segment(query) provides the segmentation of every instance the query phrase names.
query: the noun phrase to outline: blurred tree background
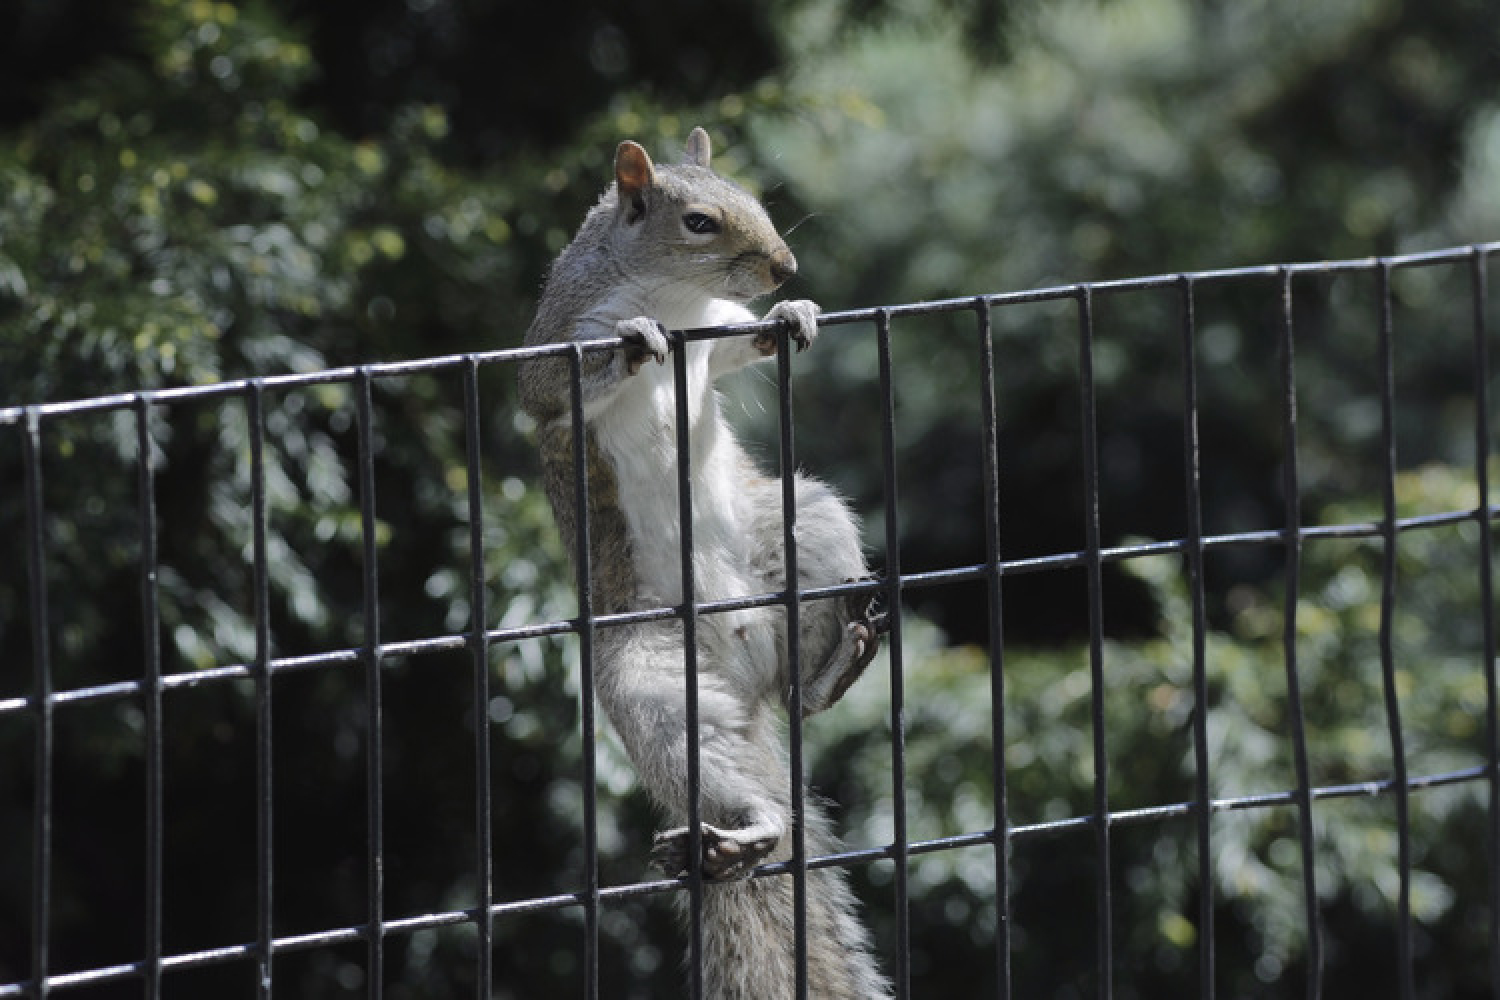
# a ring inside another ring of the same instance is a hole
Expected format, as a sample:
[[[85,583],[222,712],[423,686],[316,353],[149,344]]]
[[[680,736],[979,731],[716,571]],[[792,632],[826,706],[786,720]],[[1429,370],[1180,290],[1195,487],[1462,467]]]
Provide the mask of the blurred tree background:
[[[0,406],[517,345],[545,269],[607,179],[614,143],[629,135],[666,157],[697,122],[714,132],[718,165],[764,195],[803,265],[793,289],[832,309],[1185,269],[1398,252],[1500,237],[1500,37],[1486,3],[939,0],[519,4],[487,0],[19,0],[0,8]],[[43,433],[50,646],[59,690],[143,676],[135,428],[128,414],[48,420]],[[164,669],[183,672],[254,657],[248,413],[241,399],[154,410]],[[130,697],[57,709],[51,973],[132,961],[144,955],[143,708]],[[255,936],[255,723],[249,682],[186,687],[166,695],[164,946],[171,954],[250,941]],[[354,400],[342,384],[266,395],[273,653],[287,657],[359,645],[363,636]],[[284,672],[274,682],[275,933],[303,933],[364,922],[364,684],[355,670]],[[382,639],[462,632],[470,622],[462,388],[454,374],[375,383]],[[386,660],[387,917],[475,905],[471,660],[459,653]],[[576,645],[538,639],[490,651],[496,900],[575,891],[584,865]],[[1179,298],[1169,289],[1096,302],[1104,543],[1185,535]],[[906,615],[908,806],[913,837],[973,832],[993,825],[987,624],[979,585],[913,589]],[[1086,588],[1075,569],[1015,576],[1004,585],[1010,814],[1018,824],[1085,814],[1092,808]],[[978,379],[972,316],[895,324],[902,566],[907,572],[983,561]],[[1110,570],[1104,594],[1112,805],[1123,808],[1191,799],[1191,628],[1180,560],[1155,557]],[[1021,558],[1083,547],[1076,314],[1045,303],[996,311],[1004,555]],[[1205,525],[1210,533],[1282,526],[1276,281],[1205,287],[1197,299]],[[1484,691],[1475,523],[1403,535],[1394,637],[1413,774],[1482,762]],[[1380,480],[1376,286],[1369,275],[1296,282],[1303,522],[1377,518]],[[1279,547],[1216,549],[1206,564],[1213,794],[1228,797],[1290,788]],[[1391,774],[1378,665],[1379,543],[1308,542],[1297,624],[1316,782],[1379,780]],[[1474,505],[1469,276],[1459,267],[1395,274],[1400,505],[1411,515]],[[1301,996],[1306,968],[1294,813],[1281,807],[1214,819],[1218,978],[1222,995]],[[574,602],[506,365],[482,369],[487,620],[493,627],[568,617]],[[1413,795],[1418,974],[1428,996],[1488,996],[1484,785],[1470,782]],[[1394,972],[1394,805],[1385,798],[1321,802],[1315,811],[1328,997],[1383,995]],[[1117,996],[1190,995],[1196,982],[1198,881],[1190,820],[1121,829],[1115,837]],[[837,327],[797,362],[798,458],[855,498],[884,561],[875,340],[868,328]],[[1093,993],[1092,839],[1077,833],[1017,843],[1012,863],[1017,995],[1071,997]],[[913,996],[968,996],[993,990],[994,870],[988,848],[923,855],[911,862]],[[877,670],[812,727],[814,783],[838,801],[852,846],[891,839],[889,689]],[[0,712],[0,984],[30,977],[32,717]],[[664,897],[609,903],[601,918],[605,995],[634,998],[678,993],[680,941]],[[566,909],[496,922],[497,997],[568,996],[582,984],[582,914]],[[388,937],[387,997],[473,995],[475,931],[459,926]],[[0,701],[32,690],[23,497],[0,494]],[[601,861],[605,885],[640,879],[653,818],[609,738],[600,745]],[[276,992],[312,998],[363,992],[362,944],[278,955]],[[163,992],[180,997],[254,995],[249,961],[168,973]],[[749,375],[732,388],[736,417],[770,457],[775,407],[767,379]],[[895,941],[891,866],[855,870],[883,953]],[[20,483],[21,434],[0,432],[0,476]],[[84,997],[137,996],[129,981],[73,990]]]

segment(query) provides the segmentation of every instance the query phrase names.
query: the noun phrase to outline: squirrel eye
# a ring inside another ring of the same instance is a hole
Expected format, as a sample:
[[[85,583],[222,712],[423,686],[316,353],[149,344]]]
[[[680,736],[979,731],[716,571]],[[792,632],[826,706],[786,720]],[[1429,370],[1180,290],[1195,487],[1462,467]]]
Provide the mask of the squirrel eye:
[[[708,215],[698,212],[690,212],[683,216],[683,224],[690,232],[700,235],[717,234],[720,230],[719,223]]]

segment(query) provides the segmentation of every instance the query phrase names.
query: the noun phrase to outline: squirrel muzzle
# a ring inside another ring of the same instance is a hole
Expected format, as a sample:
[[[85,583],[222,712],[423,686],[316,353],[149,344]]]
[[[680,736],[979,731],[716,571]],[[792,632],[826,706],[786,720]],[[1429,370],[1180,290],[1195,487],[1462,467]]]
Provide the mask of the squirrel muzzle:
[[[770,276],[774,287],[778,288],[797,273],[797,263],[795,257],[790,250],[784,247],[772,255],[769,266]]]

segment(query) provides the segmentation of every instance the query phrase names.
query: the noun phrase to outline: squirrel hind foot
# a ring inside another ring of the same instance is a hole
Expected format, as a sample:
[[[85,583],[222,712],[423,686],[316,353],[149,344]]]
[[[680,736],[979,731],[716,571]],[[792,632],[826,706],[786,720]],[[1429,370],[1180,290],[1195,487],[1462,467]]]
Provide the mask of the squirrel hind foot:
[[[846,608],[849,621],[865,626],[872,637],[877,639],[890,631],[890,613],[886,603],[886,593],[882,591],[871,596],[851,595],[847,600]],[[881,579],[877,574],[864,578],[867,582]],[[851,579],[845,582],[851,583],[860,582]]]
[[[888,629],[887,621],[882,615],[878,620],[872,619],[851,622],[847,625],[845,642],[851,649],[846,665],[832,675],[830,688],[826,697],[826,707],[838,702],[878,654],[881,644],[880,636]]]
[[[861,676],[880,650],[882,637],[890,631],[890,616],[877,595],[874,599],[854,594],[845,600],[845,612],[848,619],[838,646],[826,661],[812,674],[804,678],[802,698],[802,718],[807,718],[828,708],[837,702]]]
[[[705,879],[711,881],[730,881],[748,877],[756,866],[774,850],[781,837],[767,828],[751,827],[738,830],[724,830],[705,823],[700,825],[701,837],[701,870]],[[657,833],[651,853],[651,863],[669,877],[679,877],[689,872],[690,836],[688,828],[684,827]]]

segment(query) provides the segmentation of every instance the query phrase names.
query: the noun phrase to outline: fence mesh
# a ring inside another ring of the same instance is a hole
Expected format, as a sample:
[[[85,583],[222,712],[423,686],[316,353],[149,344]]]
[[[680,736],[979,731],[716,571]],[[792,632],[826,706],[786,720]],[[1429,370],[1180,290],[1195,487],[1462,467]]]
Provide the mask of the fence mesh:
[[[1467,829],[1482,909],[1464,915],[1481,968],[1462,987],[1500,996],[1500,783],[1493,600],[1488,272],[1499,243],[1408,256],[1193,272],[825,314],[824,337],[873,337],[879,415],[880,511],[869,519],[883,559],[881,580],[804,593],[705,596],[692,588],[691,529],[682,532],[686,606],[608,614],[589,603],[587,525],[579,534],[574,616],[497,602],[486,511],[512,471],[486,468],[486,418],[501,397],[486,380],[540,354],[571,359],[576,426],[582,426],[578,376],[589,345],[504,350],[0,408],[0,427],[21,491],[4,512],[13,557],[0,631],[10,652],[0,693],[0,744],[10,749],[9,798],[28,805],[5,821],[11,872],[0,923],[11,943],[0,955],[0,996],[196,994],[194,970],[237,969],[233,995],[305,995],[306,970],[286,971],[298,953],[337,953],[360,973],[337,987],[405,997],[390,964],[394,941],[408,967],[412,942],[425,932],[465,928],[463,988],[478,996],[513,995],[510,976],[527,958],[503,929],[559,912],[577,916],[576,965],[557,972],[558,995],[636,995],[601,972],[611,906],[684,892],[699,913],[700,880],[610,879],[604,854],[643,855],[645,844],[608,845],[614,825],[602,814],[592,687],[595,634],[627,622],[680,618],[691,655],[696,615],[864,592],[883,595],[893,620],[883,672],[860,683],[878,689],[889,719],[888,837],[830,857],[806,857],[799,828],[792,862],[763,866],[756,877],[804,879],[808,866],[890,867],[878,948],[901,997],[923,995],[912,874],[929,856],[987,850],[993,891],[985,992],[1009,997],[1035,937],[1016,901],[1018,851],[1060,837],[1086,862],[1093,910],[1070,919],[1093,934],[1082,993],[1135,995],[1124,917],[1134,885],[1112,866],[1122,836],[1187,824],[1192,830],[1185,955],[1197,996],[1225,995],[1241,950],[1220,954],[1227,892],[1219,849],[1226,816],[1280,812],[1294,817],[1281,858],[1301,883],[1294,913],[1303,952],[1281,979],[1291,994],[1337,994],[1326,973],[1332,941],[1324,850],[1336,800],[1388,801],[1391,995],[1415,997],[1426,970],[1458,960],[1438,952],[1412,907],[1423,864],[1441,846],[1418,841],[1416,820],[1443,789],[1469,789],[1485,820]],[[517,894],[504,828],[520,821],[496,795],[495,731],[509,724],[495,661],[536,640],[569,640],[582,723],[568,734],[533,733],[538,746],[578,739],[579,844],[560,892]],[[982,591],[978,645],[987,661],[990,819],[938,837],[915,837],[908,807],[928,776],[913,769],[909,682],[925,668],[902,627],[923,595],[952,586]],[[981,560],[938,566],[903,564],[901,373],[914,354],[894,349],[925,322],[974,344]],[[1122,805],[1111,727],[1120,709],[1107,607],[1107,573],[1153,557],[1171,557],[1181,604],[1190,795]],[[1088,714],[1087,807],[1062,816],[1013,812],[1014,751],[1036,735],[1018,728],[1010,670],[1027,651],[1006,643],[1008,601],[1051,574],[1082,572]],[[468,563],[439,600],[463,606],[454,626],[394,639],[382,621],[392,583],[380,573],[389,535],[411,527],[382,519],[382,465],[413,380],[430,379],[457,398],[458,421],[429,431],[461,439],[455,522]],[[351,517],[315,532],[358,556],[336,567],[358,610],[350,642],[288,652],[278,630],[281,602],[296,600],[269,527],[287,486],[268,450],[289,448],[278,414],[332,389],[350,441]],[[286,759],[286,687],[324,676],[353,677],[356,744],[337,751],[358,761],[363,787],[327,793],[363,810],[362,835],[331,850],[355,861],[337,874],[363,902],[359,916],[288,928],[279,901],[301,891],[276,877],[299,840],[319,836],[277,814],[296,763]],[[1373,545],[1379,583],[1364,619],[1376,653],[1383,733],[1390,767],[1327,782],[1314,762],[1330,706],[1305,704],[1311,636],[1303,557],[1309,545]],[[449,783],[438,823],[467,823],[472,851],[440,906],[409,909],[389,882],[412,847],[387,838],[391,818],[412,808],[386,786],[408,739],[390,728],[422,683],[396,678],[398,665],[463,661],[468,787]],[[1005,328],[1032,323],[1038,307],[1073,357],[1082,544],[1036,553],[1004,518],[1006,492],[1027,489],[1007,473],[1007,441],[1044,430],[1012,421],[998,376],[1040,360],[1006,356]],[[1259,676],[1259,685],[1283,684],[1291,782],[1271,790],[1228,785],[1221,764],[1245,754],[1211,710],[1234,692],[1219,682],[1213,633],[1224,602],[1209,564],[1222,556],[1279,568],[1280,678]],[[1174,399],[1177,427],[1154,445],[1176,455],[1183,527],[1175,537],[1140,539],[1109,523],[1110,410],[1122,402],[1117,380],[1101,406],[1100,377],[1114,378],[1123,346],[1110,322],[1144,302],[1156,356],[1176,356]],[[163,448],[182,420],[243,425],[242,450],[194,459],[235,465],[246,488],[234,539],[242,572],[225,572],[224,602],[242,604],[246,636],[214,644],[165,608],[192,553],[160,554],[159,532],[213,497],[182,498]],[[254,785],[230,819],[254,848],[211,871],[243,918],[221,939],[185,948],[168,885],[178,827],[193,828],[194,788],[173,737],[209,695],[238,704],[249,727],[219,734],[217,752],[239,756]],[[1467,722],[1453,718],[1453,746],[1409,730],[1404,714],[1425,662],[1398,639],[1404,539],[1457,529],[1474,589]],[[1273,402],[1233,419],[1279,423],[1279,482],[1258,484],[1282,504],[1282,523],[1240,526],[1206,494],[1204,466],[1231,467],[1239,456],[1206,449],[1200,426],[1209,409],[1243,404],[1202,388],[1227,335],[1253,338],[1260,359],[1240,375]],[[1472,419],[1464,504],[1414,509],[1399,487],[1412,464],[1397,446],[1429,424],[1403,409],[1400,343],[1407,338],[1461,349],[1463,388],[1443,396],[1441,420]],[[77,660],[79,622],[59,616],[71,564],[57,554],[89,518],[102,519],[133,562],[136,599],[94,608],[90,617],[131,616],[130,676]],[[1365,332],[1357,342],[1375,377],[1356,412],[1373,447],[1359,484],[1330,483],[1307,421],[1323,421],[1335,390],[1298,372],[1305,351],[1332,353],[1329,315]],[[85,769],[114,769],[128,755],[138,809],[91,833],[112,848],[90,853],[57,823]],[[774,454],[782,471],[798,466],[791,352],[777,361]],[[76,469],[92,453],[77,443],[95,430],[134,456],[129,487],[102,482],[117,468]],[[94,479],[108,512],[48,488],[53,477]],[[1375,516],[1340,519],[1327,497],[1369,488]],[[1246,332],[1224,302],[1247,301],[1267,323]],[[793,774],[808,770],[796,711],[790,729]],[[89,893],[89,884],[128,878],[138,889],[121,897]],[[744,329],[675,332],[676,343],[748,333]],[[104,707],[127,712],[128,725],[94,728]],[[1397,275],[1440,275],[1399,291]],[[1304,503],[1315,493],[1320,520],[1304,524]],[[587,509],[579,448],[577,510]],[[686,461],[679,482],[684,508],[691,502]],[[798,920],[797,951],[805,961],[807,926]]]

